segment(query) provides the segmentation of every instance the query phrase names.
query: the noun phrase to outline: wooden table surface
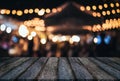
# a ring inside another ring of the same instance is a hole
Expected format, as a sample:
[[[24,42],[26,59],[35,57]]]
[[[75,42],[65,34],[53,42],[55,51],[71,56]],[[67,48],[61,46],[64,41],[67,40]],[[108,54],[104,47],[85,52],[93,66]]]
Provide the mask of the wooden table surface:
[[[3,57],[5,58],[0,58],[0,80],[18,80],[16,81],[28,79],[29,80],[34,80],[32,79],[39,80],[74,80],[72,79],[83,80],[85,79],[90,80],[96,79],[105,80],[115,80],[120,79],[120,58],[115,57],[113,58],[102,57],[90,58],[92,57],[85,58],[71,57],[67,58],[63,57],[59,58],[55,57],[48,58],[44,57],[39,58],[37,57],[17,57],[13,58],[7,57]]]

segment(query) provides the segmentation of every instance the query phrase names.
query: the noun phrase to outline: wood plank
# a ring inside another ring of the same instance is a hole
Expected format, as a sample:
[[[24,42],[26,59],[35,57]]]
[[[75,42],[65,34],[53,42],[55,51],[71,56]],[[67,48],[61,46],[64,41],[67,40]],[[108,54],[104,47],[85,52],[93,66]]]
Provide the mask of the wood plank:
[[[6,65],[11,63],[21,58],[17,57],[16,58],[12,58],[0,63],[0,68],[5,65],[6,67]]]
[[[24,79],[35,79],[40,72],[43,66],[47,60],[47,58],[45,57],[43,57],[41,58],[34,63],[27,71],[24,71],[26,72],[22,74],[18,79],[21,79],[19,80]]]
[[[108,59],[108,57],[100,58],[102,57],[97,57],[98,61],[99,59],[100,61],[105,63],[115,68],[120,71],[120,65],[119,65]]]
[[[70,64],[69,64],[67,59],[65,57],[61,57],[60,59],[59,57],[59,61],[58,68],[59,66],[58,71],[58,79],[66,79],[64,80],[68,79],[66,80],[73,79],[74,79],[74,76],[70,67]]]
[[[0,62],[6,61],[7,60],[11,58],[12,57],[0,57]]]
[[[77,57],[70,57],[69,60],[71,66],[75,75],[76,79],[93,79],[92,75],[88,72],[86,68],[81,64]]]
[[[13,62],[9,64],[7,64],[0,68],[0,78],[2,76],[9,71],[13,69],[24,62],[30,58],[19,58],[17,61],[17,59]]]
[[[120,58],[116,57],[111,57],[113,58],[107,58],[109,59],[115,62],[115,63],[120,65]]]
[[[0,78],[3,79],[7,80],[12,79],[12,80],[18,78],[18,76],[20,76],[23,72],[29,68],[29,66],[30,66],[39,58],[31,58],[25,62],[17,67],[10,71],[2,77]]]
[[[54,57],[50,57],[52,58],[49,58],[45,66],[42,71],[42,73],[38,76],[38,80],[53,80],[57,79],[57,68],[58,62],[58,58]]]
[[[101,62],[98,60],[94,58],[89,58],[89,59],[102,69],[108,73],[112,76],[118,78],[116,79],[120,79],[120,71],[102,62]]]
[[[108,74],[98,67],[92,62],[86,58],[79,58],[79,59],[81,62],[88,70],[93,76],[95,79],[107,79],[114,80],[114,78]]]

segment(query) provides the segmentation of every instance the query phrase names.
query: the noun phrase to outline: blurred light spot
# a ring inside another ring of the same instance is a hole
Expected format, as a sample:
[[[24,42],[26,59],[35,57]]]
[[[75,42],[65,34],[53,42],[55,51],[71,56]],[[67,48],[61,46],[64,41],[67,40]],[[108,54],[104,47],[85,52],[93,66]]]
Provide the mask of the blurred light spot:
[[[30,34],[28,37],[28,40],[32,40],[33,38]]]
[[[28,14],[29,10],[27,9],[25,9],[24,12],[26,14]]]
[[[98,8],[94,5],[93,7],[92,5],[92,9],[95,10]]]
[[[32,14],[33,13],[33,9],[29,9],[29,13]]]
[[[89,10],[87,11],[91,10],[90,6],[86,6],[86,10]]]
[[[46,13],[50,13],[50,9],[48,7],[46,10]]]
[[[80,9],[81,11],[85,11],[85,7],[83,6],[81,6]]]
[[[40,12],[39,11],[39,9],[37,8],[33,11],[36,13]]]
[[[6,27],[5,23],[4,25],[3,23],[0,27],[1,32],[2,31],[5,31]]]
[[[31,36],[35,37],[36,36],[36,32],[34,31],[32,31],[31,34]]]
[[[11,33],[12,32],[12,28],[11,27],[7,27],[6,31],[7,33]]]
[[[105,37],[104,40],[105,44],[109,44],[111,39],[111,37],[109,35]]]
[[[29,34],[29,32],[26,26],[24,25],[20,25],[19,30],[18,31],[20,36],[25,37]]]
[[[45,11],[46,10],[42,9],[38,12],[39,17],[40,16],[44,15]]]
[[[75,42],[79,42],[80,41],[80,37],[75,35],[72,36],[72,41]]]
[[[40,42],[42,43],[40,44],[46,44],[46,42],[47,42],[45,38],[42,38]]]
[[[109,6],[105,3],[104,6],[106,8]]]
[[[16,10],[12,10],[12,14],[15,15],[16,14]]]
[[[52,10],[53,13],[56,13],[57,11],[56,7],[55,9],[54,7]]]
[[[22,16],[23,14],[24,13],[20,10],[18,10],[17,13],[18,16]]]

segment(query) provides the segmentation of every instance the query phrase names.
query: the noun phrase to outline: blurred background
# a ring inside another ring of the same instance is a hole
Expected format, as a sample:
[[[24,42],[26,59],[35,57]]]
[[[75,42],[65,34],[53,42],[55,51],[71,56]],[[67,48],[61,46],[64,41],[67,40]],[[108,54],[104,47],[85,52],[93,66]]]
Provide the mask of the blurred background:
[[[104,57],[119,57],[120,55],[120,0],[66,0],[14,0],[0,0],[0,57],[8,57],[6,56],[15,57],[68,57],[97,57],[95,56]]]

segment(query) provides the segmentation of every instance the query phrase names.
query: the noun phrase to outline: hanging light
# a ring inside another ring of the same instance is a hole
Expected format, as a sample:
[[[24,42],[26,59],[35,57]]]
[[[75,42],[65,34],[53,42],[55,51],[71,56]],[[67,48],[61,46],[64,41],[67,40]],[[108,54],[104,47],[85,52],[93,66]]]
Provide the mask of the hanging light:
[[[26,38],[28,38],[28,40],[32,40],[34,38],[30,35]]]
[[[36,36],[36,32],[34,31],[32,31],[31,34],[32,37],[35,37]]]
[[[93,12],[92,14],[95,18],[97,16],[96,12]]]
[[[11,33],[12,29],[11,27],[7,27],[6,31],[7,33]]]
[[[116,6],[116,7],[120,7],[118,6],[120,5],[117,1]]]
[[[45,11],[45,9],[41,9],[38,13],[39,16],[40,14],[40,16],[44,15]]]
[[[91,10],[90,6],[86,6],[86,10],[89,10],[87,11]]]
[[[109,6],[105,3],[104,6],[106,8]]]
[[[37,8],[33,11],[36,13],[40,12],[39,11],[39,9]]]
[[[46,10],[46,13],[50,13],[50,9],[48,7]]]
[[[57,11],[56,7],[55,9],[54,7],[52,10],[53,13],[56,13]]]
[[[113,9],[114,5],[113,3],[112,3],[110,3],[110,7],[112,7]]]
[[[101,10],[104,8],[102,7],[104,6],[100,5],[97,7]]]
[[[7,15],[10,14],[10,10],[6,10],[6,13]]]
[[[3,9],[0,11],[1,14],[5,14],[5,11],[7,10]]]
[[[32,14],[33,13],[33,9],[29,9],[29,13]]]
[[[80,9],[81,11],[85,11],[85,7],[83,6],[81,6]]]
[[[106,13],[105,11],[104,11],[102,11],[102,15],[104,15],[105,17]]]
[[[41,44],[46,44],[47,40],[44,38],[43,38],[40,40]]]
[[[12,10],[12,14],[15,15],[16,14],[16,10]]]
[[[110,15],[110,11],[108,9],[106,12],[107,15]]]
[[[115,14],[116,13],[115,10],[112,10],[112,14]]]
[[[18,32],[20,36],[25,37],[29,34],[29,32],[26,26],[24,25],[20,25]]]
[[[4,25],[3,23],[0,27],[1,32],[2,31],[5,31],[6,27],[5,23]]]
[[[96,10],[97,8],[94,4],[92,7],[93,10]]]
[[[72,37],[72,41],[75,42],[79,42],[80,41],[80,37],[76,35],[73,35]]]
[[[25,9],[24,12],[26,14],[28,14],[29,10],[27,9]]]
[[[20,10],[18,10],[17,13],[18,16],[22,16],[23,12]]]

